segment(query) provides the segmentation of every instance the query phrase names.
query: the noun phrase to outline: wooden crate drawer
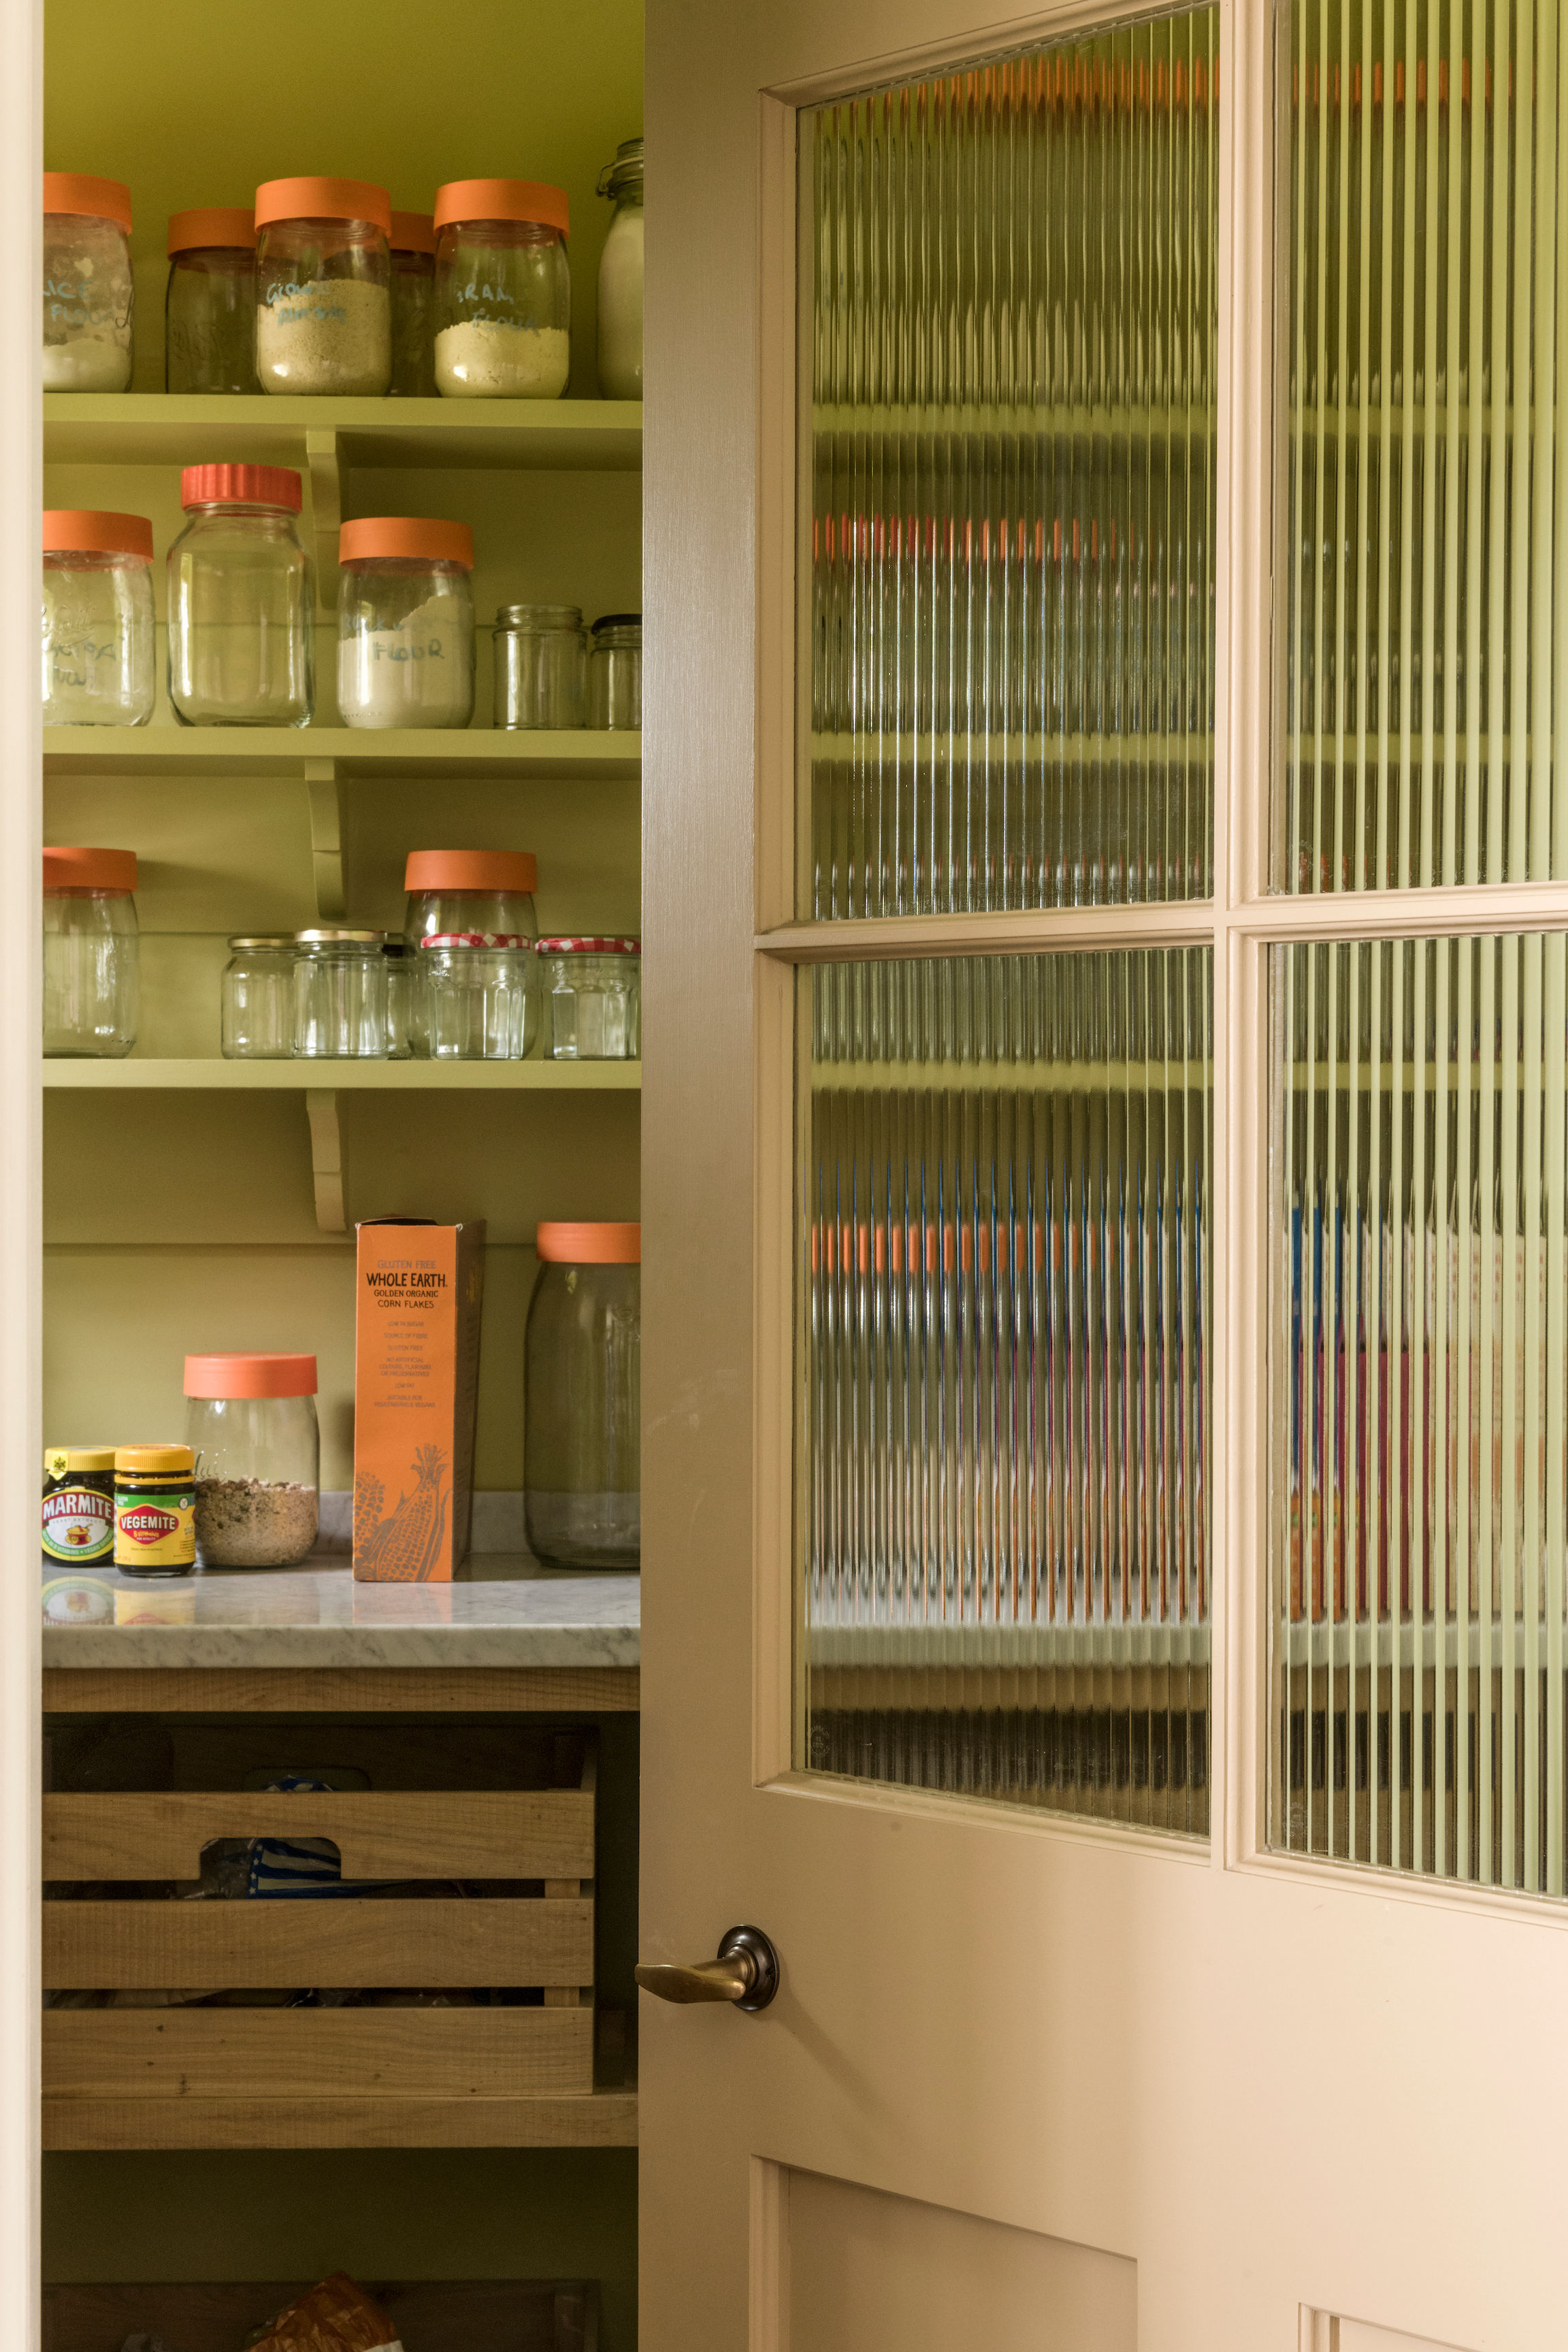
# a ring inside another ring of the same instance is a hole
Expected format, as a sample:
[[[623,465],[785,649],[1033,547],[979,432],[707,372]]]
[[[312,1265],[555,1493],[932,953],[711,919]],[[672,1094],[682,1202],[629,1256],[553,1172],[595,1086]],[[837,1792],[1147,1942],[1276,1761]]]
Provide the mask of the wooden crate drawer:
[[[593,2011],[589,2007],[526,2009],[184,2010],[53,2011],[45,2013],[42,2062],[44,2096],[56,2101],[264,2099],[308,2104],[326,2096],[342,2099],[513,2100],[592,2090]]]
[[[313,1899],[258,1901],[51,1902],[43,1905],[43,1983],[48,1990],[268,1989],[297,1987],[582,1987],[594,1978],[594,1906],[590,1899],[504,1901],[485,1898],[401,1900]]]

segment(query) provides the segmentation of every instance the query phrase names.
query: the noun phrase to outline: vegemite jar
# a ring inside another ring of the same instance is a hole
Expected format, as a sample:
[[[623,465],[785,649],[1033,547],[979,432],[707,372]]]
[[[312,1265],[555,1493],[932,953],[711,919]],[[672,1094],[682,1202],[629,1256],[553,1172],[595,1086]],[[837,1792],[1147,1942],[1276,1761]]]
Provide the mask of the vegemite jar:
[[[114,1566],[124,1574],[158,1578],[186,1576],[194,1571],[195,1559],[194,1455],[186,1445],[155,1444],[117,1448],[114,1456]]]
[[[45,1456],[41,1521],[41,1554],[44,1566],[107,1566],[112,1559],[114,1534],[114,1449],[109,1447],[50,1448]]]

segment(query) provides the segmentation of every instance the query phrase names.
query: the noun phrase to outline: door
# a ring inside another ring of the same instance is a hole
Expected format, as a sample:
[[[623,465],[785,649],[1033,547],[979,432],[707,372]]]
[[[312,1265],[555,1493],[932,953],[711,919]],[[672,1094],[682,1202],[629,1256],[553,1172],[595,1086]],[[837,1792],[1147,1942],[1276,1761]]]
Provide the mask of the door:
[[[1568,787],[1556,796],[1553,730],[1568,674],[1554,423],[1567,357],[1554,0],[1232,0],[1130,21],[1078,2],[1002,22],[975,0],[797,0],[764,9],[689,0],[649,18],[647,1265],[641,2253],[645,2343],[819,2352],[975,2341],[1092,2352],[1429,2344],[1480,2352],[1556,2341],[1565,1912],[1564,1530],[1568,1517]],[[733,1954],[706,1982],[680,1977],[745,1924],[774,1948]]]

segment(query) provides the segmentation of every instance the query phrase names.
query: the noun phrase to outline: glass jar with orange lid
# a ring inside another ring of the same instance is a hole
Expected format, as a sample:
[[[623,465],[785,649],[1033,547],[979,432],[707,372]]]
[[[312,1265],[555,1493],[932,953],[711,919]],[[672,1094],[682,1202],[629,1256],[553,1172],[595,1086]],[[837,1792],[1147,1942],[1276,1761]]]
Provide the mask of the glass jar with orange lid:
[[[524,1379],[524,1524],[530,1548],[546,1564],[567,1569],[632,1570],[640,1567],[640,1223],[548,1222],[537,1227],[536,1246],[540,1267],[526,1325]]]
[[[45,725],[143,726],[151,719],[155,699],[154,603],[152,578],[153,541],[151,521],[142,516],[100,510],[46,509],[42,519],[42,700]]]
[[[410,853],[405,865],[406,911],[405,930],[416,963],[409,993],[409,1043],[416,1058],[521,1059],[531,1051],[538,1024],[540,984],[533,948],[537,931],[533,897],[537,877],[536,859],[526,851],[423,851]]]
[[[433,396],[436,391],[434,366],[434,288],[436,237],[433,215],[393,210],[390,239],[392,341],[391,394],[405,396]]]
[[[52,1058],[124,1058],[135,1045],[139,1015],[139,929],[134,895],[137,883],[137,854],[126,849],[60,845],[43,850],[43,1055]]]
[[[263,392],[281,394],[385,395],[391,381],[391,207],[386,190],[374,184],[334,178],[301,177],[271,181],[258,187],[256,198],[256,367]]]
[[[318,1382],[316,1356],[309,1353],[224,1352],[185,1357],[186,1439],[195,1462],[195,1533],[198,1556],[204,1568],[279,1568],[297,1564],[314,1549],[319,1527],[319,1433],[315,1402]]]
[[[342,524],[339,539],[338,660],[337,688],[340,716],[346,726],[368,729],[467,728],[472,715],[474,693],[473,532],[466,523],[419,518],[366,518]]]
[[[130,389],[132,375],[134,293],[130,248],[132,216],[130,191],[122,183],[73,172],[43,173],[42,360],[46,392],[124,393]]]
[[[255,362],[255,229],[252,211],[244,207],[205,207],[180,212],[168,219],[167,247],[170,266],[165,301],[165,390],[174,394],[244,394],[258,391]]]
[[[564,394],[571,371],[571,286],[567,247],[569,205],[565,191],[546,184],[499,179],[448,183],[437,191],[436,204],[435,367],[437,388],[446,397],[553,398]]]

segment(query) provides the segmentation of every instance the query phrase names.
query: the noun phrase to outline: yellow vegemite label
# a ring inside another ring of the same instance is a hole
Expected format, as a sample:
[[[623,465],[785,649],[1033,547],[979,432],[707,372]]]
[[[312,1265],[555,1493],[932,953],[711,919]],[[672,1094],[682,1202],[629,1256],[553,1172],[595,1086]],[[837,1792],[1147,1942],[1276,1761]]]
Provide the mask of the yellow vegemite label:
[[[193,1565],[195,1558],[194,1491],[172,1483],[167,1488],[150,1493],[119,1496],[116,1501],[114,1557],[116,1564],[134,1568]]]

